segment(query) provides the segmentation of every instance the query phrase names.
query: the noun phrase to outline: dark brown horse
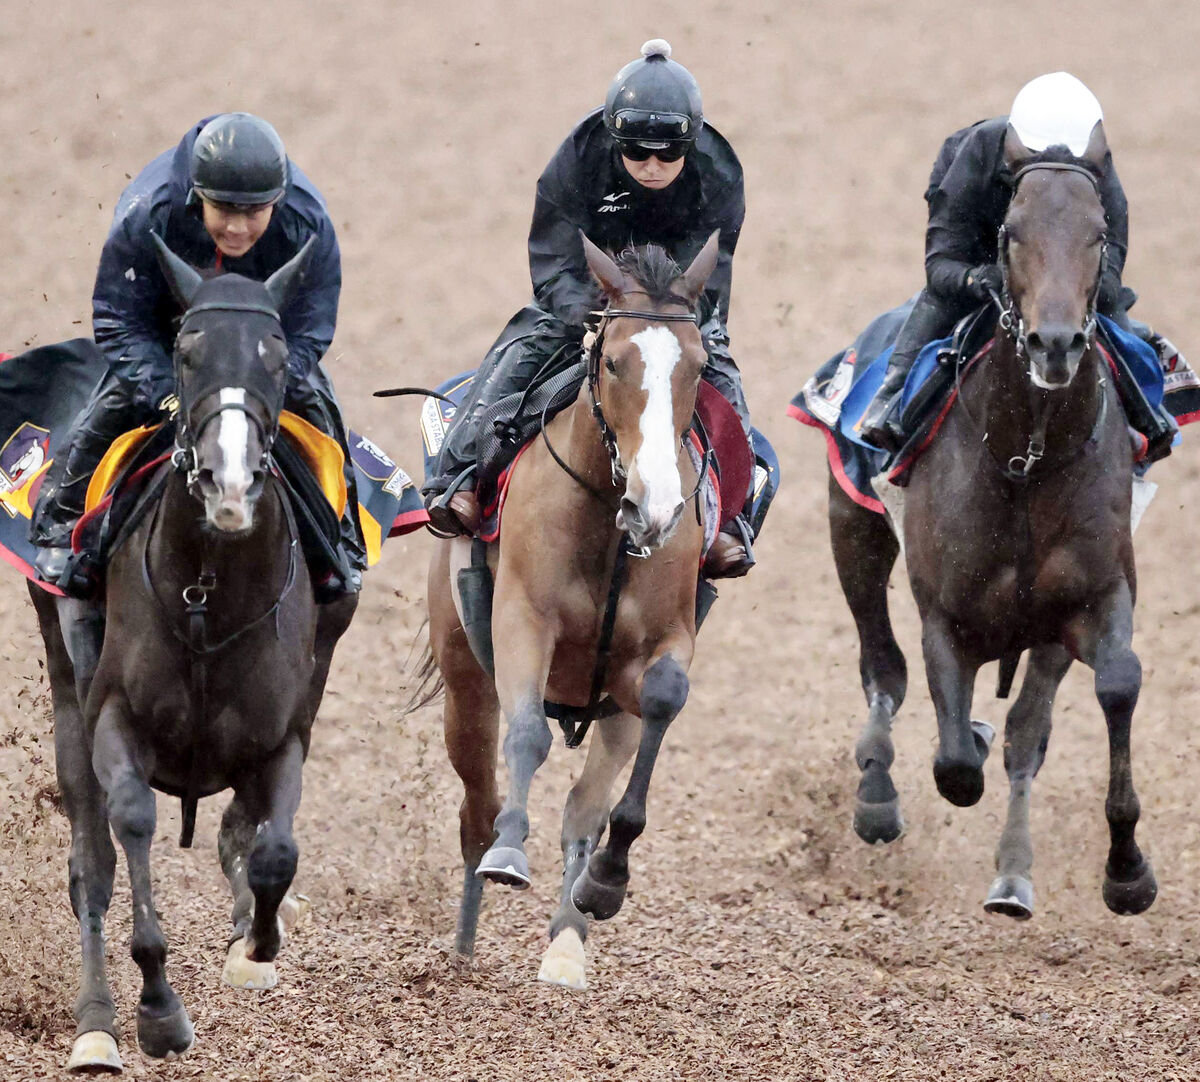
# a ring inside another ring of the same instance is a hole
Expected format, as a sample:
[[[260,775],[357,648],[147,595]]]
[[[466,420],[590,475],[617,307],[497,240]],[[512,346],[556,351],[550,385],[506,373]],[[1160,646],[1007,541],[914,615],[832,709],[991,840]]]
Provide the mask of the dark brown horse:
[[[1004,746],[1010,793],[1008,821],[996,852],[997,877],[984,903],[987,910],[1026,919],[1033,911],[1032,850],[1028,818],[1032,782],[1046,754],[1054,695],[1073,658],[1090,665],[1109,734],[1110,780],[1106,809],[1112,839],[1102,893],[1114,913],[1141,913],[1156,897],[1155,877],[1133,838],[1140,809],[1131,778],[1130,725],[1141,682],[1141,667],[1131,645],[1135,579],[1130,519],[1132,454],[1122,411],[1104,356],[1095,341],[1095,304],[1104,255],[1106,221],[1096,178],[1107,148],[1099,125],[1082,160],[1055,153],[1034,157],[1010,131],[1004,152],[1017,184],[1000,237],[1000,258],[1007,277],[999,333],[985,356],[968,373],[937,437],[913,467],[899,522],[911,583],[922,621],[922,645],[940,736],[933,770],[939,792],[957,806],[973,805],[982,796],[990,731],[969,718],[974,684],[980,665],[999,657],[1008,673],[1022,651],[1030,651],[1023,687],[1008,715]],[[890,723],[905,694],[905,666],[887,618],[886,583],[899,546],[882,517],[857,507],[831,483],[830,514],[835,561],[861,640],[860,668],[871,714],[855,751],[862,774],[854,825],[865,841],[890,841],[901,832],[899,802],[889,774],[893,756]]]
[[[185,804],[232,786],[235,794],[223,817],[218,847],[234,897],[232,941],[224,978],[239,987],[270,987],[276,981],[272,962],[281,944],[279,913],[299,856],[292,832],[311,724],[321,698],[334,646],[354,613],[354,597],[318,609],[285,495],[267,467],[283,398],[287,351],[278,315],[302,270],[305,250],[263,284],[231,274],[206,281],[163,248],[164,269],[187,310],[176,345],[178,419],[176,451],[161,480],[161,497],[110,559],[104,607],[56,599],[31,587],[46,647],[54,706],[58,779],[71,824],[70,898],[81,927],[83,978],[76,1006],[77,1035],[70,1068],[120,1070],[115,1011],[105,972],[103,924],[111,896],[115,863],[110,827],[125,851],[132,889],[134,920],[132,954],[144,976],[136,1023],[141,1051],[155,1057],[183,1052],[193,1041],[192,1022],[165,975],[166,944],[151,891],[150,850],[156,820],[155,788],[184,797]]]
[[[631,558],[617,608],[604,686],[621,712],[598,722],[581,776],[569,795],[561,830],[564,862],[561,904],[551,923],[552,941],[539,976],[553,983],[583,988],[588,915],[605,920],[621,909],[629,877],[628,849],[645,827],[648,790],[661,740],[686,701],[694,645],[697,577],[703,544],[702,513],[693,511],[698,474],[682,440],[691,423],[705,352],[693,312],[717,257],[716,234],[683,273],[654,245],[629,253],[617,264],[584,238],[588,264],[607,296],[608,309],[591,351],[588,380],[575,402],[549,423],[545,440],[531,444],[516,464],[507,496],[502,540],[492,548],[495,680],[480,666],[466,639],[455,570],[466,561],[471,543],[461,539],[438,543],[428,575],[431,649],[446,688],[444,723],[449,756],[465,787],[460,829],[465,876],[456,948],[472,954],[484,879],[521,889],[531,882],[524,844],[530,826],[526,806],[531,781],[553,744],[543,700],[584,708],[589,702],[615,555],[624,535],[645,558]],[[504,750],[509,772],[508,795],[502,806],[496,780],[499,711],[508,722]],[[616,775],[637,751],[628,787],[610,816],[608,842],[600,849]]]

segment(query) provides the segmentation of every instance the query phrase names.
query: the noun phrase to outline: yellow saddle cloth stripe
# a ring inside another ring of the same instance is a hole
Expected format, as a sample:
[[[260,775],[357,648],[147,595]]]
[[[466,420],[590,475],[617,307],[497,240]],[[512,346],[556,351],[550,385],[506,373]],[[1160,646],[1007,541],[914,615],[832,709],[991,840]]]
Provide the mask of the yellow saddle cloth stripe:
[[[280,417],[281,431],[290,441],[312,471],[322,491],[339,517],[344,513],[347,501],[347,491],[344,473],[344,455],[337,441],[297,415],[284,410]],[[92,511],[103,499],[139,447],[161,427],[161,423],[141,427],[122,434],[111,445],[93,474],[88,486],[85,505],[85,511]]]

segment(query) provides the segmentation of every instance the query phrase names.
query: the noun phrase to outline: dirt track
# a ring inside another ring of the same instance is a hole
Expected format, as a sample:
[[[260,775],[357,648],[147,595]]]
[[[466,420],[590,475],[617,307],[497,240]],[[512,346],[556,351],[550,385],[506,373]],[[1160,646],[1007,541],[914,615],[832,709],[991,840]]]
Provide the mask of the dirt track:
[[[1200,625],[1189,510],[1200,495],[1197,435],[1153,473],[1163,489],[1139,532],[1138,640],[1146,680],[1133,731],[1144,840],[1159,875],[1160,898],[1145,917],[1113,918],[1101,904],[1107,745],[1087,674],[1069,675],[1033,807],[1038,915],[1026,925],[985,918],[981,909],[1007,792],[998,754],[988,763],[988,790],[978,807],[960,812],[937,798],[930,771],[934,733],[911,600],[900,578],[892,595],[913,678],[898,734],[897,769],[909,832],[888,850],[866,848],[852,836],[853,740],[863,717],[854,633],[835,581],[826,534],[821,440],[783,417],[785,402],[815,365],[920,283],[923,184],[939,139],[952,128],[1004,109],[1031,75],[1066,66],[1098,92],[1133,214],[1128,280],[1145,298],[1137,313],[1200,355],[1197,73],[1199,14],[1190,2],[974,5],[800,2],[773,16],[746,2],[641,6],[634,20],[593,5],[258,4],[241,8],[0,1],[1,252],[0,347],[13,350],[82,333],[98,249],[124,179],[205,113],[241,107],[268,115],[329,200],[344,249],[345,287],[332,368],[351,421],[416,470],[415,408],[370,399],[374,387],[429,381],[475,362],[528,290],[523,247],[535,178],[561,137],[647,36],[666,35],[703,84],[707,113],[740,151],[751,207],[739,250],[731,327],[753,409],[782,456],[785,477],[752,578],[726,587],[701,641],[689,706],[667,740],[625,911],[589,938],[591,991],[572,995],[534,980],[556,888],[560,802],[581,761],[557,746],[533,790],[532,892],[488,892],[475,968],[461,970],[447,956],[459,886],[457,782],[444,758],[436,709],[398,718],[422,607],[425,537],[391,542],[336,661],[305,778],[299,883],[316,908],[282,953],[277,991],[239,994],[219,984],[229,904],[214,852],[219,803],[202,806],[195,850],[176,850],[178,807],[163,799],[155,866],[173,982],[193,1014],[198,1043],[180,1063],[149,1063],[132,1046],[137,971],[127,955],[131,921],[124,863],[107,927],[128,1078],[761,1079],[1199,1079],[1200,842],[1192,806],[1200,743],[1193,735]],[[0,675],[10,694],[0,722],[0,1074],[16,1082],[59,1072],[70,1048],[78,937],[65,892],[67,821],[54,807],[52,758],[33,614],[12,572],[1,605]],[[986,669],[975,713],[1000,723]]]

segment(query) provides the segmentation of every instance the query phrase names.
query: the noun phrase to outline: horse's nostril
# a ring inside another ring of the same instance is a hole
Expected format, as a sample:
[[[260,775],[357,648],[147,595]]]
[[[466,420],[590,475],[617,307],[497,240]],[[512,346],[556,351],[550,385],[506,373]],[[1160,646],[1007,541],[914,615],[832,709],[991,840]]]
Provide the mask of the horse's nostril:
[[[620,507],[626,528],[636,529],[644,525],[644,519],[640,509],[635,502],[626,497],[621,500]]]

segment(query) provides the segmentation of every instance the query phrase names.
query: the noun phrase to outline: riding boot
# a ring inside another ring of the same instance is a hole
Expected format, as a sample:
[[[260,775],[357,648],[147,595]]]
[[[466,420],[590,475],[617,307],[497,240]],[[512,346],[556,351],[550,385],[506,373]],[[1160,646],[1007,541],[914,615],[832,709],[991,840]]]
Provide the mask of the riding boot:
[[[862,438],[878,447],[894,452],[899,450],[908,438],[902,423],[902,392],[910,370],[922,348],[931,341],[946,336],[962,313],[956,306],[923,289],[897,336],[882,383],[864,413],[860,428]]]
[[[571,342],[566,326],[547,314],[531,306],[517,315],[487,355],[477,371],[466,399],[459,407],[441,446],[433,474],[421,488],[432,526],[437,532],[452,536],[463,533],[465,527],[452,503],[457,494],[461,503],[473,496],[480,441],[480,424],[484,415],[503,398],[527,390],[555,352]],[[515,337],[508,335],[509,329],[521,325],[523,319],[528,331]]]
[[[1148,462],[1154,462],[1170,454],[1178,426],[1173,417],[1164,407],[1155,408],[1149,401],[1120,351],[1114,349],[1112,353],[1115,370],[1115,384],[1130,426],[1143,436],[1147,442],[1146,458]]]
[[[347,593],[357,592],[361,585],[361,577],[367,566],[366,548],[358,518],[357,484],[345,426],[332,384],[324,367],[319,362],[303,379],[289,379],[284,406],[336,441],[344,454],[344,477],[347,488],[347,503],[339,524],[339,546],[346,562],[346,575],[338,584],[330,584],[319,599],[323,601],[335,600]]]
[[[147,422],[154,414],[153,409],[136,394],[134,387],[110,373],[100,380],[88,401],[75,419],[68,443],[55,451],[54,460],[44,478],[29,533],[30,539],[41,551],[35,561],[44,578],[61,586],[72,596],[86,596],[94,587],[93,574],[82,565],[94,565],[94,554],[84,554],[82,559],[71,555],[72,533],[84,511],[88,486],[95,469],[113,441],[122,434]]]

